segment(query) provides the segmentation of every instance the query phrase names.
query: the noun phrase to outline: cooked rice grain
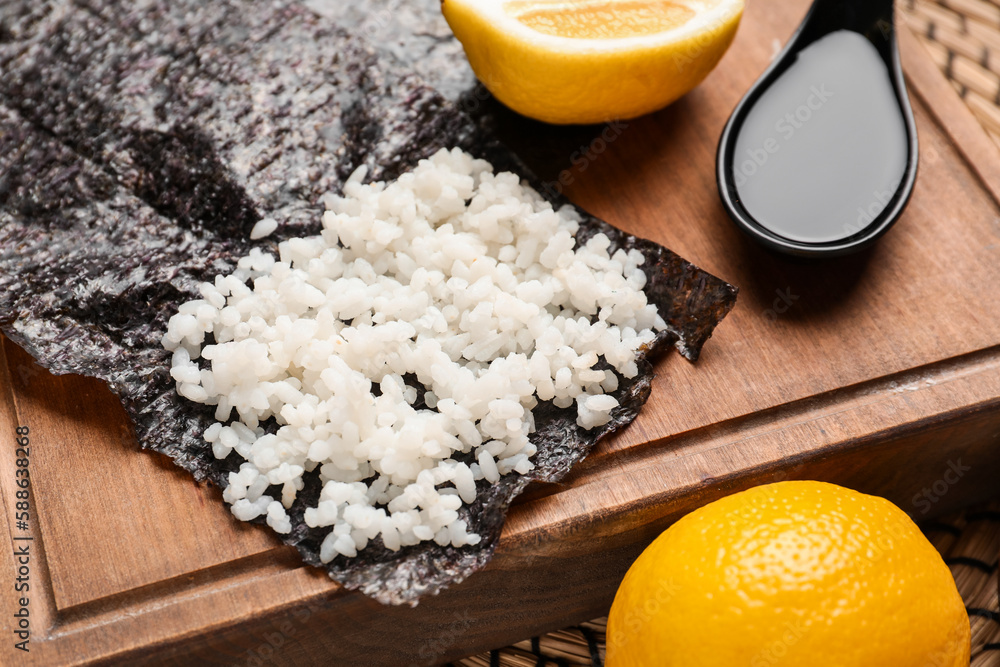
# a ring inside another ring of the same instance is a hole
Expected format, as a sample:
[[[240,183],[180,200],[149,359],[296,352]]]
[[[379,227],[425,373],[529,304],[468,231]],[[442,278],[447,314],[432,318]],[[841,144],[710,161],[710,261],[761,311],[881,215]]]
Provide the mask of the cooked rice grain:
[[[216,422],[203,435],[219,460],[236,453],[242,462],[223,493],[236,518],[247,521],[262,517],[279,534],[292,530],[287,511],[304,485],[303,476],[317,470],[323,486],[316,506],[305,509],[306,524],[330,529],[321,546],[321,561],[354,556],[377,536],[390,551],[428,541],[457,547],[480,542],[458,512],[476,499],[476,481],[497,482],[503,474],[527,474],[533,467],[533,409],[542,400],[566,409],[576,404],[578,425],[587,430],[607,423],[619,403],[608,393],[637,374],[636,352],[666,326],[644,294],[643,255],[637,251],[608,253],[610,242],[602,233],[576,248],[578,216],[569,206],[558,211],[511,173],[494,174],[489,164],[456,150],[442,150],[393,182],[365,184],[363,167],[345,183],[343,197],[327,196],[322,236],[290,239],[280,244],[278,258],[256,249],[240,261],[236,272],[201,286],[202,299],[183,304],[172,318],[162,344],[173,353],[171,374],[181,396],[216,407]],[[267,219],[254,228],[257,236],[269,234],[278,223]],[[273,486],[281,487],[280,499],[265,494]]]

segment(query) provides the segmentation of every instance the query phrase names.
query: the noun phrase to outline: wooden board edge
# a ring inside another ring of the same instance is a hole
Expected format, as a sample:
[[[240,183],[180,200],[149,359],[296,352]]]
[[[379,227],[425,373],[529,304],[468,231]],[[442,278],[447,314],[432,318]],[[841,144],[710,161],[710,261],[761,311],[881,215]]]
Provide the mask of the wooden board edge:
[[[558,500],[550,496],[536,499],[551,519],[543,524],[529,519],[531,508],[516,507],[508,518],[503,537],[509,547],[534,544],[539,537],[578,532],[577,517],[582,506],[599,505],[602,513],[594,516],[595,524],[613,532],[617,521],[627,522],[628,514],[641,506],[660,503],[724,477],[737,478],[757,470],[778,467],[785,459],[828,456],[844,448],[896,437],[902,428],[953,421],[981,411],[1000,410],[1000,348],[993,348],[782,405],[758,415],[738,418],[665,439],[621,455],[615,453],[610,471],[584,470],[560,490]],[[736,452],[747,452],[739,467],[724,469]],[[681,489],[665,496],[665,485]],[[669,485],[656,482],[658,478],[671,480]]]
[[[501,547],[487,569],[472,576],[466,583],[422,602],[417,609],[383,608],[374,616],[365,599],[355,596],[264,612],[246,625],[232,625],[182,641],[144,649],[122,657],[139,664],[231,664],[236,658],[249,665],[259,656],[265,664],[286,665],[362,664],[372,667],[408,665],[430,667],[606,613],[618,581],[644,546],[679,517],[717,498],[764,483],[789,479],[817,479],[854,486],[869,473],[862,468],[840,468],[857,457],[858,450],[893,451],[892,461],[918,438],[933,438],[954,443],[977,441],[993,453],[961,482],[976,488],[944,495],[925,517],[932,517],[985,494],[989,480],[1000,474],[1000,453],[993,446],[1000,435],[1000,411],[994,409],[951,416],[933,425],[881,434],[882,439],[856,443],[840,450],[798,460],[790,473],[777,466],[764,467],[747,476],[708,480],[692,492],[665,500],[659,507],[635,508],[630,521],[614,533],[598,535],[582,529],[558,539],[564,548],[545,552],[546,542],[524,550]],[[334,630],[344,618],[364,618],[365,625],[342,633]],[[948,470],[947,461],[924,463],[917,472],[941,474]],[[595,552],[587,546],[601,538],[602,549]],[[944,458],[956,458],[953,450],[942,450]],[[896,504],[906,505],[906,495],[894,499]],[[964,466],[974,461],[958,456]]]
[[[802,477],[841,482],[864,479],[865,471],[842,470],[829,462],[864,459],[938,433],[954,434],[953,441],[981,439],[981,432],[1000,434],[1000,350],[992,350],[883,380],[880,386],[861,385],[841,392],[841,400],[834,407],[787,406],[799,409],[775,421],[764,420],[711,436],[695,433],[669,446],[692,449],[656,462],[639,458],[616,469],[615,482],[599,478],[564,490],[559,498],[542,498],[514,509],[495,557],[486,569],[438,597],[423,601],[417,609],[384,608],[371,615],[372,602],[357,594],[313,596],[280,604],[259,604],[255,616],[219,620],[209,633],[193,630],[112,654],[113,659],[131,661],[176,659],[179,665],[192,656],[213,663],[239,655],[249,660],[259,648],[271,646],[266,637],[297,634],[295,646],[284,647],[285,659],[269,658],[278,664],[310,664],[309,651],[297,646],[309,635],[340,661],[365,659],[367,664],[398,664],[408,652],[427,651],[416,637],[432,632],[434,615],[450,618],[471,605],[480,607],[491,589],[494,607],[484,612],[483,620],[463,620],[465,631],[482,635],[466,644],[467,634],[436,642],[435,658],[450,659],[470,651],[487,649],[488,626],[496,628],[502,615],[507,638],[536,631],[543,621],[552,629],[602,613],[600,605],[609,602],[614,590],[607,575],[587,585],[575,579],[573,583],[594,596],[587,605],[580,590],[571,592],[574,604],[561,605],[546,618],[534,617],[532,629],[506,610],[542,606],[542,597],[567,594],[567,589],[554,589],[536,573],[540,570],[558,579],[568,562],[590,571],[611,569],[621,574],[645,543],[682,515],[721,496],[759,484]],[[386,647],[337,642],[345,637],[330,633],[328,624],[343,617],[374,618],[378,628],[366,627],[362,636],[374,638],[405,624],[411,639]],[[951,508],[963,498],[977,498],[983,475],[1000,474],[1000,449],[994,459],[958,459],[959,466],[974,463],[978,470],[968,477],[975,489],[952,494],[945,503],[933,504],[929,516]],[[959,445],[941,451],[941,459],[925,456],[919,472],[946,471]],[[853,418],[872,423],[868,433],[846,439],[838,422]],[[743,467],[724,471],[725,456],[739,448],[758,455]],[[669,474],[687,476],[687,484],[670,481],[676,492],[655,492],[656,481]],[[587,551],[596,539],[609,547],[599,555]],[[808,449],[801,444],[821,440],[824,434],[831,436],[820,448]],[[600,512],[586,512],[587,504],[603,506]],[[85,630],[75,639],[85,643],[90,630]],[[284,572],[270,581],[291,581]],[[893,474],[883,463],[876,474]],[[906,493],[893,500],[905,504]],[[539,524],[537,513],[550,519]],[[306,618],[289,626],[289,619]],[[261,594],[249,588],[245,594]]]

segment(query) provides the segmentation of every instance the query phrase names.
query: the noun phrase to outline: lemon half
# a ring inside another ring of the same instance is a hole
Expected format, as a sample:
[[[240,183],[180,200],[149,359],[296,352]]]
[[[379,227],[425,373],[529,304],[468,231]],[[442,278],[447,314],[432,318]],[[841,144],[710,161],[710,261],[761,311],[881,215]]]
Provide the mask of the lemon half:
[[[697,86],[717,64],[734,37],[744,6],[743,0],[442,0],[442,12],[463,47],[478,78],[502,103],[527,116],[554,124],[581,124],[630,119],[664,107]]]

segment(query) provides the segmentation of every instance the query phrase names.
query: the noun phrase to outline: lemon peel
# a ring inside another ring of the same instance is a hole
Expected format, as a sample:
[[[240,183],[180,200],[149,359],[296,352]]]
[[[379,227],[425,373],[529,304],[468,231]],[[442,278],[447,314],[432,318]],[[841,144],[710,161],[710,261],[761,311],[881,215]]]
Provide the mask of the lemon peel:
[[[617,592],[608,620],[607,667],[706,667],[808,665],[923,667],[932,664],[941,667],[967,666],[970,658],[970,622],[952,576],[941,557],[908,516],[889,501],[821,482],[793,481],[767,485],[725,497],[687,515],[658,537],[633,564]]]

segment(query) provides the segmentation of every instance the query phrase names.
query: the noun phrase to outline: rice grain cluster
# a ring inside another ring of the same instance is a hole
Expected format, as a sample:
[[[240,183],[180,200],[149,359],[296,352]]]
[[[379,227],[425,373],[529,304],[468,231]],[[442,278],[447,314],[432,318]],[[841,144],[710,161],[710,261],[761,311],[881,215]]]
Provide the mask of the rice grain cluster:
[[[261,517],[280,534],[292,530],[288,512],[308,474],[318,474],[323,487],[317,505],[304,510],[309,527],[330,529],[321,546],[321,561],[354,556],[376,537],[390,550],[427,541],[458,547],[480,541],[460,514],[481,488],[507,474],[526,474],[533,468],[533,410],[541,400],[576,410],[578,425],[587,430],[607,423],[618,402],[612,395],[620,379],[637,375],[636,352],[666,326],[644,294],[643,255],[637,251],[609,253],[610,240],[600,233],[577,247],[578,215],[569,207],[557,210],[511,173],[494,174],[490,164],[457,150],[442,150],[393,182],[365,184],[361,168],[345,184],[342,196],[327,196],[321,236],[282,241],[277,258],[257,248],[241,260],[233,273],[201,286],[202,298],[183,304],[171,319],[162,344],[173,353],[171,374],[182,397],[216,407],[216,422],[203,434],[219,460],[236,453],[242,461],[223,494],[236,518],[249,521]],[[270,221],[254,235],[271,234],[275,226]],[[266,493],[280,487],[280,498]]]

